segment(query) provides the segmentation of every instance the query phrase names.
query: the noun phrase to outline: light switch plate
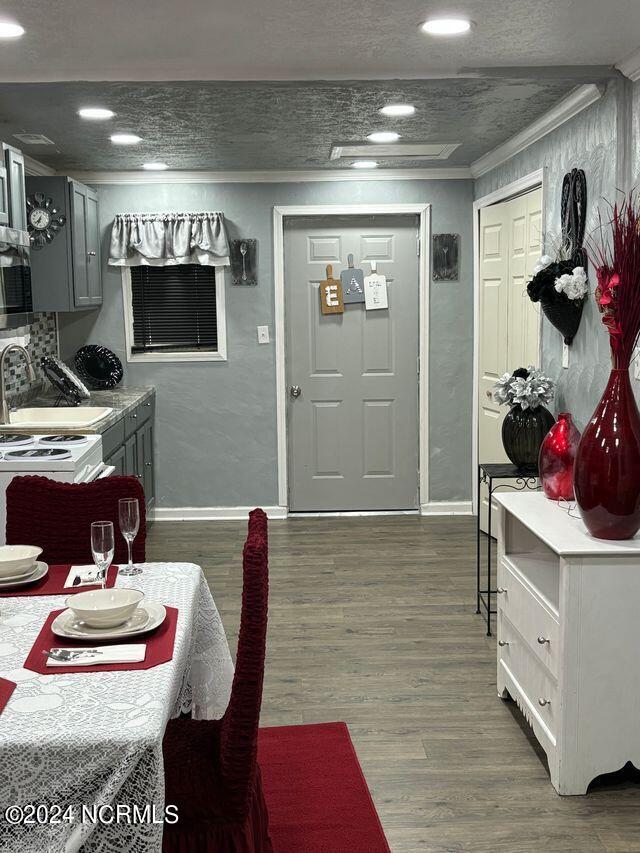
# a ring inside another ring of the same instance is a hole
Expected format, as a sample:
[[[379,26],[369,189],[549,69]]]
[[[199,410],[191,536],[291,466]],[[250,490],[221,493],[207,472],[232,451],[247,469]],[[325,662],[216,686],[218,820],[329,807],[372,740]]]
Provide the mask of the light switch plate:
[[[566,369],[569,367],[570,357],[570,347],[565,343],[563,343],[562,360],[562,367]]]
[[[267,325],[257,326],[257,335],[259,344],[268,344],[270,341],[269,328]]]

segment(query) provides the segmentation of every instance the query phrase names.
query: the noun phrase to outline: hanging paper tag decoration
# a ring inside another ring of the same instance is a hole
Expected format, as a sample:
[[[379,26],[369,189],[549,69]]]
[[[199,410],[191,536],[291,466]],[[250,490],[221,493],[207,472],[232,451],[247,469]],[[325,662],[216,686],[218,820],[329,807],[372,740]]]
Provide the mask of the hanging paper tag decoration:
[[[365,306],[367,310],[388,309],[387,283],[386,278],[383,274],[377,273],[377,265],[376,261],[371,261],[371,274],[364,278]]]
[[[354,268],[353,263],[353,254],[348,254],[348,268],[342,271],[340,275],[343,291],[343,296],[344,304],[359,303],[365,301],[364,290],[364,272],[360,269]]]
[[[333,314],[344,313],[343,293],[341,281],[332,277],[332,265],[327,265],[326,270],[327,279],[320,282],[319,289],[322,314]]]

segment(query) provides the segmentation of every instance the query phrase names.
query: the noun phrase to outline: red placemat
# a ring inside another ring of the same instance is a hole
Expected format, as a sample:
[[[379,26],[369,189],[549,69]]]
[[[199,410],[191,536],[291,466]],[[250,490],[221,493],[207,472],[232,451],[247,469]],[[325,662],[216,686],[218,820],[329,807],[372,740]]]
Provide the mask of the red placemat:
[[[64,584],[72,564],[67,565],[51,565],[46,576],[33,584],[22,586],[0,593],[0,597],[44,596],[49,595],[69,595],[74,593],[93,590],[101,588],[99,584],[79,587],[65,587]],[[108,568],[106,587],[110,588],[114,586],[118,572],[118,566],[113,565]]]
[[[109,644],[113,641],[87,640],[77,641],[58,637],[51,631],[51,623],[64,609],[52,611],[47,618],[23,666],[35,672],[48,675],[62,673],[96,672],[140,670],[149,669],[172,660],[173,655],[178,609],[166,606],[167,615],[165,621],[154,631],[148,635],[143,634],[114,640],[112,644],[147,644],[145,660],[141,662],[102,665],[66,666],[48,667],[46,657],[41,653],[55,647],[70,648],[76,646],[83,647]]]
[[[0,713],[3,711],[9,700],[16,686],[14,682],[1,678],[0,679]]]

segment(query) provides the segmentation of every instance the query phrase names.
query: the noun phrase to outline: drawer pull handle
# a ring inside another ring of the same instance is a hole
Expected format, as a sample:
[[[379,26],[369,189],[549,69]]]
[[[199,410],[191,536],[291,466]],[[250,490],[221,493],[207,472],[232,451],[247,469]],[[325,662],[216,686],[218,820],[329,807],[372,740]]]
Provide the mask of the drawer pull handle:
[[[507,646],[510,644],[506,641],[500,640],[498,642],[498,646],[503,647]]]
[[[551,700],[543,698],[539,698],[538,702],[541,707],[543,707],[547,706],[551,704]]]
[[[507,592],[507,589],[503,587],[499,587],[497,590],[498,595],[499,594],[503,594]]]
[[[537,640],[538,644],[542,645],[546,644],[550,644],[550,640],[549,639],[542,636],[538,636]]]

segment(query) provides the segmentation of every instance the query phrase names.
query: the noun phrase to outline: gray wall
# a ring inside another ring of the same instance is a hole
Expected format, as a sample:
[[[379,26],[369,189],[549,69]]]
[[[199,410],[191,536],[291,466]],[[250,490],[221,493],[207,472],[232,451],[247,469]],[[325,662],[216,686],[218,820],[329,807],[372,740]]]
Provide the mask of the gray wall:
[[[105,185],[98,187],[103,244],[105,300],[101,310],[60,316],[61,355],[68,360],[84,342],[101,343],[116,351],[126,368],[127,385],[154,384],[157,388],[157,464],[159,507],[277,504],[277,479],[273,269],[271,216],[274,204],[431,202],[433,232],[453,232],[461,234],[461,280],[456,283],[433,283],[431,290],[429,425],[430,429],[429,468],[430,500],[461,500],[470,498],[472,350],[472,181],[447,180],[443,181],[345,182],[295,184],[266,184]],[[120,270],[106,267],[109,232],[114,215],[119,212],[197,210],[223,210],[231,237],[242,236],[258,238],[260,282],[258,288],[227,287],[227,321],[228,363],[126,364]],[[269,324],[272,334],[271,346],[257,346],[256,325]]]
[[[614,200],[621,170],[617,124],[622,99],[628,89],[622,81],[612,81],[600,100],[552,133],[476,181],[475,198],[480,197],[542,167],[546,167],[546,232],[560,235],[560,193],[564,174],[575,167],[584,169],[587,181],[588,205],[587,236],[597,230],[599,209],[606,216],[606,206],[602,199]],[[559,383],[555,405],[556,411],[571,411],[581,429],[588,421],[604,389],[610,366],[608,338],[592,297],[585,307],[580,328],[571,348],[569,369],[562,369],[562,337],[543,317],[542,336],[542,367]],[[592,295],[596,284],[595,275],[592,271],[589,280]],[[640,100],[636,86],[636,105]]]
[[[632,177],[633,185],[640,190],[640,80],[633,84],[631,96],[632,104],[631,116],[632,124]]]

